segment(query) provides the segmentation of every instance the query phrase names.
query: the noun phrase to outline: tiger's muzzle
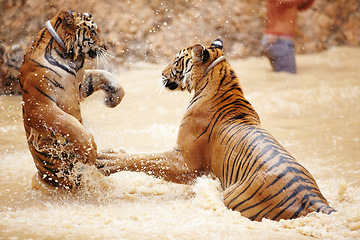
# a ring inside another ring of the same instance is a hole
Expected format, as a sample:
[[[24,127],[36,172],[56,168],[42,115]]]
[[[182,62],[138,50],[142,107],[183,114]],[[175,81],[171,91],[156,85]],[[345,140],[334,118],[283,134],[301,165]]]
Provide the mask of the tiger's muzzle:
[[[178,83],[174,82],[170,82],[170,81],[166,76],[162,76],[162,81],[164,86],[170,90],[174,90],[178,87]]]

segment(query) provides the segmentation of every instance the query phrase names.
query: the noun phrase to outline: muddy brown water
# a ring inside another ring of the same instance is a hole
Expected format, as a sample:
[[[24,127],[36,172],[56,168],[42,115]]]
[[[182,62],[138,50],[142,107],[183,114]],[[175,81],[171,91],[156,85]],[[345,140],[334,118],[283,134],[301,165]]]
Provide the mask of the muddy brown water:
[[[330,215],[312,213],[305,217],[292,220],[253,222],[226,208],[222,203],[219,181],[202,176],[194,186],[169,183],[141,173],[123,172],[104,177],[90,168],[85,188],[77,192],[64,193],[32,188],[32,179],[36,171],[32,158],[27,148],[21,113],[21,96],[0,96],[0,239],[194,239],[360,239],[360,48],[341,47],[315,54],[297,56],[298,74],[273,73],[266,58],[251,58],[243,60],[229,60],[239,77],[246,97],[253,105],[259,114],[263,125],[291,154],[312,173],[325,197],[338,212]],[[116,109],[106,108],[102,102],[103,93],[95,94],[82,104],[84,125],[94,136],[99,149],[125,149],[130,152],[156,152],[169,149],[174,145],[179,124],[191,96],[188,92],[170,92],[161,88],[161,71],[167,64],[156,64],[139,63],[132,65],[130,70],[116,73],[127,93],[123,101]]]

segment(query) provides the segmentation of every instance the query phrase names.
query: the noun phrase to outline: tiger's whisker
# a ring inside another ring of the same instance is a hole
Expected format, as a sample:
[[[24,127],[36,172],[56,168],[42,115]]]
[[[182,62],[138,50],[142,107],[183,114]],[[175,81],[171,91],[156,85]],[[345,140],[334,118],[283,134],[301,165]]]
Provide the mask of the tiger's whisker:
[[[113,63],[113,60],[108,57],[109,55],[107,52],[103,51],[101,52],[100,53],[102,58],[105,59],[107,60],[105,61],[110,61],[108,62]]]
[[[160,87],[159,95],[161,95],[162,91],[166,88],[165,87],[161,82]]]
[[[161,95],[162,92],[165,87],[164,86],[161,82],[160,80],[158,83],[159,84],[154,84],[154,92],[157,93],[159,94],[157,95]]]
[[[112,51],[108,50],[104,53],[107,55],[113,58],[113,59],[117,57],[113,56],[116,54]]]
[[[99,54],[97,54],[96,57],[96,64],[98,70],[99,68]]]

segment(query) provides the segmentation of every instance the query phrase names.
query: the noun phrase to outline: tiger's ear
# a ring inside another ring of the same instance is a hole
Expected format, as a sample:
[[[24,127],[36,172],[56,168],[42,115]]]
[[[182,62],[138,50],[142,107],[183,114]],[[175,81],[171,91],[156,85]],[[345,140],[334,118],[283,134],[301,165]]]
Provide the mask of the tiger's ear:
[[[77,27],[75,20],[72,15],[69,14],[69,12],[63,11],[61,11],[61,13],[63,20],[65,26],[71,29],[76,29]]]
[[[223,48],[223,43],[221,39],[217,39],[213,41],[210,46],[217,48],[219,48],[221,51]]]
[[[194,62],[200,62],[200,61],[204,63],[205,62],[209,59],[209,54],[208,50],[202,45],[198,44],[192,48],[192,55]]]

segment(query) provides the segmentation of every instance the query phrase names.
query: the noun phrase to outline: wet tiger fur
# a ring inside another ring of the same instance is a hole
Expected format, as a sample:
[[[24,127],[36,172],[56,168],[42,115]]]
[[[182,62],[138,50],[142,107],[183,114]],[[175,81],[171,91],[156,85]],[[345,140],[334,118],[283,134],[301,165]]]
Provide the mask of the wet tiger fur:
[[[8,45],[2,42],[0,45],[0,95],[5,94],[20,94],[19,77],[20,68],[23,60],[23,46],[19,44]]]
[[[313,211],[330,213],[334,211],[323,196],[311,174],[302,166],[265,130],[260,125],[260,118],[250,103],[245,99],[236,74],[223,55],[223,42],[218,39],[209,46],[196,45],[182,50],[177,54],[174,60],[162,73],[163,83],[169,90],[186,90],[195,92],[179,128],[177,143],[173,150],[157,154],[142,154],[104,153],[99,154],[97,165],[105,175],[124,170],[140,171],[160,177],[170,181],[181,183],[192,182],[198,175],[209,174],[215,175],[220,181],[223,189],[223,200],[227,207],[240,212],[244,216],[252,220],[259,220],[266,218],[275,220],[284,219],[290,219],[305,215]]]
[[[93,59],[107,50],[100,30],[92,19],[91,14],[84,13],[60,11],[55,17],[46,23],[46,28],[42,29],[26,54],[21,68],[20,81],[23,100],[23,119],[29,148],[41,179],[50,185],[65,188],[72,188],[80,184],[81,169],[83,164],[93,165],[97,155],[97,147],[92,134],[87,131],[82,124],[80,102],[97,90],[101,89],[106,92],[105,102],[108,107],[115,107],[120,103],[124,95],[123,89],[118,84],[110,73],[103,70],[84,70],[83,66],[85,59]]]

